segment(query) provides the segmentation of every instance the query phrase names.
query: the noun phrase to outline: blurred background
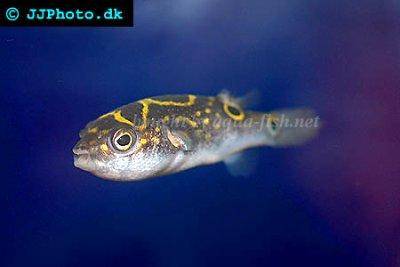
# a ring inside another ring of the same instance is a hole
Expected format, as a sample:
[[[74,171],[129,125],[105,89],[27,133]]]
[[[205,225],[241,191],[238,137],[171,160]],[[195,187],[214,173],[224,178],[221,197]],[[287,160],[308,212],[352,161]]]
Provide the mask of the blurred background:
[[[378,1],[230,0],[136,0],[135,26],[131,28],[0,28],[0,72],[2,168],[1,177],[1,246],[0,265],[5,266],[327,266],[400,266],[400,155],[399,151],[400,57],[400,1]],[[106,181],[74,167],[71,149],[78,139],[78,132],[89,121],[119,106],[148,96],[185,93],[215,95],[224,88],[239,96],[255,89],[262,93],[255,108],[261,110],[306,105],[317,110],[325,124],[320,136],[305,147],[286,149],[259,148],[258,171],[249,177],[231,177],[222,163],[193,169],[169,176],[132,183],[121,183]]]

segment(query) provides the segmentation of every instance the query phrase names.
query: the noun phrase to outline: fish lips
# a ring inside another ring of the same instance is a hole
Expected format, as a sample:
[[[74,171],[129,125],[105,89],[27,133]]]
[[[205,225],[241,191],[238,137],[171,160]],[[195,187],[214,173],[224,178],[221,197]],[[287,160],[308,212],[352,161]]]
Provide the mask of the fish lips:
[[[80,140],[73,148],[72,150],[74,154],[74,166],[81,169],[86,171],[90,171],[92,170],[91,166],[91,162],[88,145],[86,141]]]

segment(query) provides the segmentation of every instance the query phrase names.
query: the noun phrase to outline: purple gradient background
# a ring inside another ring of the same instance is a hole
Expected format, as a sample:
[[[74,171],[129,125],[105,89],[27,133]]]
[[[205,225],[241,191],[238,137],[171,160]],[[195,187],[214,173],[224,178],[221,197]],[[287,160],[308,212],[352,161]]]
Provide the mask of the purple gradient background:
[[[1,202],[2,214],[1,225],[2,266],[349,266],[400,266],[400,111],[400,4],[396,1],[205,1],[185,0],[141,1],[136,2],[135,27],[122,29],[0,28],[0,93],[3,111],[1,117],[2,165]],[[221,164],[199,168],[166,177],[135,183],[115,183],[104,181],[73,167],[71,149],[85,123],[99,115],[118,106],[147,96],[171,93],[192,93],[212,95],[226,87],[236,95],[242,95],[252,89],[258,89],[262,95],[256,109],[265,110],[298,105],[314,107],[325,122],[320,137],[305,147],[277,150],[265,148],[255,150],[260,156],[258,172],[247,178],[233,178]]]

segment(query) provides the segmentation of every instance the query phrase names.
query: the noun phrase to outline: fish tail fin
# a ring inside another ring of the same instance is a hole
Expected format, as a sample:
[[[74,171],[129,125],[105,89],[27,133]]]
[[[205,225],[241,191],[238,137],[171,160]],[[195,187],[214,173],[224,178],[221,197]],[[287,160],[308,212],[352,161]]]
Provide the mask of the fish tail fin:
[[[288,109],[276,110],[266,114],[263,114],[263,119],[264,125],[263,130],[266,136],[266,145],[278,147],[284,147],[301,145],[307,142],[317,135],[320,129],[321,125],[320,119],[313,110],[306,108],[297,108],[293,109]]]

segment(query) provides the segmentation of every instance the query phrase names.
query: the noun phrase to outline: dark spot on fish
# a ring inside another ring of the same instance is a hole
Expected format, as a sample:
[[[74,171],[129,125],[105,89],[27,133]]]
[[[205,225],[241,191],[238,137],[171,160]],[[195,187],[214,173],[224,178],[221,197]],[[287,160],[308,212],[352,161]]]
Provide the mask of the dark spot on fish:
[[[277,127],[277,123],[273,120],[271,120],[271,129],[274,131],[276,131]]]
[[[227,109],[228,109],[229,112],[235,116],[237,116],[241,115],[241,112],[236,108],[232,106],[228,105]]]

